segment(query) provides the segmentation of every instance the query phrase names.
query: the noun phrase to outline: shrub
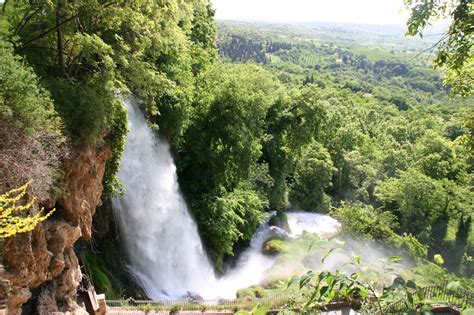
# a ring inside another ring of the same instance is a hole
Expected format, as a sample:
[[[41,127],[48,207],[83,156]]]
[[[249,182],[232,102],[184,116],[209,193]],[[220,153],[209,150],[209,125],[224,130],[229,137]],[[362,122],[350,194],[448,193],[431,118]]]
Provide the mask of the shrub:
[[[57,135],[61,133],[61,121],[54,109],[53,103],[48,92],[41,86],[37,77],[31,68],[25,65],[24,61],[18,56],[14,55],[12,49],[6,44],[0,40],[0,73],[0,118],[7,122],[12,121],[18,129],[25,130],[31,135],[40,130],[47,133],[51,133]]]
[[[37,211],[36,214],[30,215],[28,213],[33,207],[36,200],[35,198],[30,199],[27,203],[22,202],[26,196],[29,183],[28,183],[18,188],[11,190],[4,194],[0,195],[0,239],[7,238],[22,233],[31,231],[35,228],[37,224],[47,219],[52,214],[54,210],[49,211],[46,215],[42,215],[42,211]]]
[[[62,123],[54,109],[53,104],[48,92],[42,88],[38,79],[31,68],[26,65],[20,57],[13,55],[12,49],[0,40],[0,95],[0,168],[2,172],[0,178],[0,192],[4,192],[19,186],[28,180],[32,180],[29,190],[42,201],[49,194],[58,174],[60,160],[67,152],[67,146],[62,135]]]

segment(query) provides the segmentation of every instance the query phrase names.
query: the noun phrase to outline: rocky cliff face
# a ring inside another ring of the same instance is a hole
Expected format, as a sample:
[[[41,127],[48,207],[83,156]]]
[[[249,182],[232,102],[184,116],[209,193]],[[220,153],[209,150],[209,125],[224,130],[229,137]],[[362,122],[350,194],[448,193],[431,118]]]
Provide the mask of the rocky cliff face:
[[[63,165],[65,175],[61,186],[64,190],[63,196],[56,200],[52,198],[40,206],[56,209],[54,215],[38,226],[33,232],[23,234],[9,239],[4,243],[3,260],[4,269],[0,269],[0,278],[10,280],[10,290],[8,296],[8,314],[19,314],[22,306],[32,297],[32,290],[36,289],[37,299],[34,306],[36,314],[49,314],[55,311],[71,311],[78,314],[82,312],[75,302],[78,286],[81,280],[82,276],[77,257],[74,251],[74,243],[80,238],[90,239],[92,232],[92,219],[96,208],[99,204],[103,188],[102,183],[106,162],[111,156],[111,151],[107,144],[88,146],[75,148]]]

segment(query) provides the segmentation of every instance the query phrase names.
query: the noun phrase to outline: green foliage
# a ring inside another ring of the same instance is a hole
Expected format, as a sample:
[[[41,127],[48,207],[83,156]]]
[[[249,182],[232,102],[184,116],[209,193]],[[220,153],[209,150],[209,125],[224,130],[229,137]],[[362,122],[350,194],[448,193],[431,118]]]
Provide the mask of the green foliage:
[[[354,237],[379,241],[387,246],[396,248],[404,251],[410,255],[413,259],[418,260],[427,256],[427,248],[411,234],[406,234],[398,235],[395,231],[399,226],[397,219],[392,213],[387,211],[381,212],[369,206],[365,206],[360,204],[343,204],[340,207],[331,209],[331,215],[338,219],[342,226],[342,231]]]
[[[113,284],[107,273],[104,263],[101,258],[96,256],[98,255],[89,250],[86,250],[83,256],[84,260],[83,262],[87,271],[89,276],[90,276],[96,291],[101,293],[105,293],[109,297],[113,299],[119,299],[123,297],[123,293],[121,289]]]
[[[297,162],[295,168],[294,181],[291,186],[290,199],[292,205],[302,209],[311,210],[315,210],[319,212],[326,212],[329,208],[329,198],[325,193],[325,189],[331,185],[333,166],[329,153],[321,144],[313,143],[306,148]]]
[[[281,93],[269,109],[267,116],[267,132],[268,136],[265,140],[263,148],[264,158],[269,162],[269,170],[274,182],[269,194],[270,202],[272,206],[280,211],[288,206],[288,179],[295,171],[296,160],[300,158],[303,148],[311,143],[317,135],[320,128],[321,122],[325,117],[325,114],[328,104],[324,99],[325,95],[320,92],[315,86],[308,86],[299,91],[295,89],[290,89]],[[300,163],[300,172],[305,167]],[[311,147],[307,147],[307,151],[311,151]],[[305,180],[301,177],[301,185]],[[328,183],[321,183],[322,187]],[[309,176],[309,174],[301,175],[302,176]],[[318,150],[324,150],[322,147]]]
[[[374,264],[369,266],[361,263],[360,256],[355,256],[351,262],[341,267],[345,272],[338,271],[332,272],[325,271],[318,273],[310,271],[300,277],[293,277],[287,283],[288,288],[298,283],[300,295],[286,306],[304,313],[314,312],[319,309],[323,309],[326,303],[337,301],[342,301],[350,304],[352,308],[358,310],[362,313],[390,313],[394,311],[391,307],[398,303],[403,303],[397,309],[401,306],[404,311],[417,313],[429,310],[435,305],[453,305],[462,309],[469,305],[465,298],[466,291],[459,290],[461,286],[460,281],[442,282],[438,279],[438,286],[425,289],[413,280],[406,280],[401,276],[392,277],[398,267],[400,258],[396,256],[380,260]],[[349,275],[346,270],[351,270]]]
[[[108,130],[113,119],[114,107],[121,106],[114,97],[112,91],[104,91],[102,83],[104,79],[99,76],[80,82],[70,82],[59,79],[50,79],[47,83],[56,107],[56,109],[63,119],[67,130],[70,136],[75,142],[92,143],[101,141],[103,136]]]
[[[335,40],[331,43],[313,41],[314,32],[304,28],[276,27],[270,31],[263,25],[253,25],[251,29],[242,24],[220,24],[219,45],[222,56],[238,63],[249,59],[259,63],[281,81],[268,89],[261,89],[262,93],[268,93],[265,106],[260,106],[260,95],[255,98],[255,89],[227,76],[244,75],[253,86],[261,88],[260,82],[254,83],[254,75],[235,70],[227,75],[225,66],[217,76],[212,70],[202,74],[208,78],[213,76],[219,79],[201,81],[200,92],[195,99],[190,126],[185,134],[184,149],[179,155],[180,175],[186,194],[194,202],[202,193],[213,195],[221,184],[228,192],[242,181],[252,179],[250,187],[270,202],[270,207],[281,213],[290,206],[323,211],[332,203],[344,200],[369,205],[373,207],[342,205],[341,216],[347,217],[347,228],[352,234],[380,241],[391,247],[399,248],[418,260],[435,250],[441,242],[449,220],[455,220],[469,207],[473,196],[467,189],[470,176],[469,153],[463,143],[468,143],[469,123],[466,128],[452,117],[461,117],[470,109],[469,100],[448,99],[448,89],[443,89],[440,75],[421,62],[403,54],[418,51],[420,46],[390,42],[394,48],[390,53],[383,49],[346,43],[339,33],[331,34]],[[233,115],[240,118],[239,106],[243,95],[253,95],[256,107],[263,110],[251,114],[263,120],[264,131],[253,129],[253,138],[242,137],[246,131],[236,124]],[[206,211],[202,201],[194,210],[197,218]],[[234,99],[236,111],[229,111],[225,100]],[[222,133],[219,123],[231,126],[233,132]],[[234,147],[235,138],[248,140],[240,147]],[[219,145],[211,143],[209,135],[218,135]],[[264,180],[254,181],[255,176],[247,176],[247,170]],[[194,179],[193,174],[209,174],[204,178]],[[224,98],[216,97],[224,94],[220,88],[224,86],[227,94]],[[258,66],[252,65],[260,73],[264,72]],[[241,157],[237,162],[231,152]],[[240,64],[234,69],[245,69]],[[280,42],[283,35],[288,41]]]
[[[207,243],[211,245],[211,249],[214,254],[217,261],[224,255],[233,255],[233,246],[238,240],[249,241],[258,225],[262,222],[264,215],[262,211],[267,204],[260,197],[256,192],[243,188],[236,188],[233,192],[227,192],[222,189],[220,194],[216,196],[210,196],[204,199],[204,207],[197,215],[198,221],[203,228],[202,234]]]
[[[262,210],[267,206],[267,197],[264,193],[273,182],[268,173],[268,166],[260,161],[262,147],[261,142],[264,135],[264,124],[267,111],[272,101],[272,97],[268,97],[273,90],[279,88],[277,82],[264,70],[252,65],[241,65],[237,66],[217,64],[206,69],[197,79],[200,83],[193,104],[193,119],[183,138],[183,144],[178,152],[178,170],[183,189],[191,203],[201,234],[216,260],[221,260],[224,254],[231,255],[236,241],[248,241],[263,217]]]
[[[63,136],[63,126],[62,121],[55,110],[49,93],[43,86],[31,67],[27,65],[24,59],[14,53],[10,45],[0,36],[0,104],[0,192],[5,192],[15,187],[22,186],[25,182],[32,181],[28,190],[41,200],[51,193],[59,174],[59,168],[61,160],[67,150]]]
[[[264,118],[272,99],[269,92],[278,87],[268,72],[254,66],[241,66],[221,65],[217,64],[204,73],[197,79],[201,81],[195,103],[195,121],[189,128],[185,137],[186,142],[185,151],[183,155],[184,163],[190,163],[186,166],[184,177],[189,169],[193,175],[198,170],[205,170],[209,175],[201,178],[201,185],[188,185],[194,188],[203,188],[209,192],[221,185],[227,189],[233,189],[241,179],[248,178],[250,169],[261,154],[261,146],[260,142],[263,135]]]
[[[0,60],[0,119],[3,121],[13,121],[16,126],[25,131],[32,134],[41,130],[57,135],[61,135],[61,121],[55,111],[49,94],[41,85],[38,78],[30,67],[27,66],[22,58],[14,54],[12,48],[0,38],[0,53],[2,57]]]
[[[464,96],[467,96],[472,93],[474,66],[474,58],[472,52],[474,23],[472,18],[473,6],[472,1],[464,1],[446,0],[442,1],[404,0],[405,4],[411,11],[411,15],[407,23],[408,29],[407,34],[413,36],[418,34],[422,37],[422,32],[425,27],[429,25],[431,21],[439,19],[450,19],[451,23],[447,31],[436,44],[439,48],[435,59],[435,64],[446,68],[446,83],[452,85],[454,92]]]
[[[426,242],[429,238],[431,226],[436,219],[447,205],[447,195],[441,183],[423,174],[416,170],[412,169],[400,174],[400,178],[393,178],[381,183],[378,187],[378,196],[382,202],[384,209],[388,210],[397,215],[401,231],[413,234]]]
[[[111,146],[112,156],[106,163],[106,167],[103,182],[104,190],[102,199],[106,199],[115,194],[122,193],[121,184],[115,175],[119,170],[122,154],[125,148],[126,133],[128,132],[127,117],[126,109],[120,104],[115,104],[115,111],[108,135],[106,137],[106,142]]]
[[[265,293],[265,289],[259,286],[251,286],[251,287],[243,289],[238,290],[236,294],[237,299],[247,299],[251,300],[256,298],[260,298],[264,297]]]
[[[231,64],[216,61],[216,26],[213,20],[214,11],[208,1],[133,1],[105,2],[94,0],[67,3],[57,0],[43,3],[8,0],[0,17],[0,122],[9,121],[32,137],[42,131],[59,139],[62,123],[74,144],[108,143],[114,156],[108,161],[104,181],[104,200],[120,190],[116,176],[127,130],[126,113],[117,98],[131,96],[146,111],[148,119],[171,143],[177,162],[179,179],[206,245],[220,269],[225,255],[232,255],[237,244],[248,242],[269,206],[277,210],[280,216],[290,205],[325,212],[331,204],[341,204],[331,212],[343,223],[343,231],[351,235],[379,241],[389,246],[405,250],[414,258],[427,256],[426,244],[430,246],[430,256],[440,248],[448,267],[469,260],[472,250],[467,214],[472,207],[472,99],[449,99],[439,73],[409,55],[427,43],[400,41],[352,32],[330,31],[281,26],[270,32],[257,25],[251,30],[236,24],[221,26],[219,44],[223,56],[239,63],[251,60],[261,64]],[[414,6],[409,25],[409,34],[417,34],[434,15],[452,14],[453,21],[434,63],[450,68],[447,81],[462,95],[470,94],[472,70],[471,2],[451,2],[406,1],[407,6]],[[350,291],[348,282],[339,274],[326,273],[311,304],[335,298],[334,287],[349,297],[363,294],[368,287],[362,285],[355,291]],[[104,263],[89,257],[92,271],[102,289],[118,294]],[[271,246],[282,250],[282,256],[306,252],[310,237],[305,235],[302,244],[282,244],[281,240],[272,240]],[[52,169],[57,167],[60,154],[47,154],[56,158],[45,162]],[[457,248],[456,263],[451,263],[445,251]],[[451,248],[445,238],[448,232],[452,235]]]

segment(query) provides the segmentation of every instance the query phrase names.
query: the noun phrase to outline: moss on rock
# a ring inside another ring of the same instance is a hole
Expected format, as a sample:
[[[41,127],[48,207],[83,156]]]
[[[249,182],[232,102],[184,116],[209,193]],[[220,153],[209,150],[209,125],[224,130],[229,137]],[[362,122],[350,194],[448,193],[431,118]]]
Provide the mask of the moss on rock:
[[[276,255],[280,253],[284,250],[284,246],[285,247],[283,238],[279,237],[272,237],[263,243],[262,248],[263,253],[269,255]]]

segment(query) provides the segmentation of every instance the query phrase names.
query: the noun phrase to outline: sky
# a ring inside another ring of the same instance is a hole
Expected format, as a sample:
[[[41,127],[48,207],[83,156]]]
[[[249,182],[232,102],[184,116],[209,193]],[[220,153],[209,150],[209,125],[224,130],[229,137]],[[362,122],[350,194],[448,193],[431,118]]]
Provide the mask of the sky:
[[[403,0],[211,0],[216,10],[216,18],[222,20],[239,20],[273,22],[324,22],[347,23],[376,24],[389,25],[404,25],[409,14],[403,8]]]

